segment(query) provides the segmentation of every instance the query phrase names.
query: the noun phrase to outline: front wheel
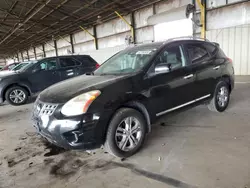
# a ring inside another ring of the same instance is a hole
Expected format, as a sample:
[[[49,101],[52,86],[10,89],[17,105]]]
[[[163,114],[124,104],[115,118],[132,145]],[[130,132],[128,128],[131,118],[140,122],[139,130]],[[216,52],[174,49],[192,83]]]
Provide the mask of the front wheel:
[[[146,132],[146,122],[142,114],[139,112],[133,109],[129,108],[121,108],[121,109],[117,111],[115,115],[113,117],[109,125],[107,132],[106,140],[104,145],[107,151],[111,154],[117,157],[122,158],[126,158],[131,156],[137,152],[139,151],[139,150],[142,146],[145,138]]]
[[[225,111],[229,104],[230,98],[230,92],[228,83],[227,83],[224,81],[220,81],[216,86],[213,99],[211,100],[208,106],[209,110],[217,112],[221,112]]]
[[[18,86],[14,86],[10,88],[6,91],[5,97],[8,103],[15,106],[19,106],[27,103],[28,99],[28,93],[26,89],[22,87]]]

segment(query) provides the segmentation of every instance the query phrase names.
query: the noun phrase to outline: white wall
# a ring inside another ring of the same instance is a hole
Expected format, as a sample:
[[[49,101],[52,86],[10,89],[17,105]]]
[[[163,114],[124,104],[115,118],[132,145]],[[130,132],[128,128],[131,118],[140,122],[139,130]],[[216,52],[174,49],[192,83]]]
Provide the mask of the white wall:
[[[212,30],[207,32],[207,38],[212,41],[217,42],[218,42],[223,50],[227,56],[233,60],[233,62],[235,70],[236,75],[250,75],[250,33],[250,25],[244,25],[240,26],[234,27]]]
[[[208,21],[207,26],[208,31],[206,33],[206,37],[210,40],[214,42],[218,42],[223,50],[227,56],[233,60],[235,71],[235,75],[250,75],[250,24],[249,26],[250,20],[250,2],[241,3],[229,6],[208,11],[207,16]],[[210,8],[218,6],[225,5],[225,1],[221,0],[215,2],[215,1],[210,0],[208,4]],[[233,1],[228,0],[228,3],[241,2],[239,1]],[[213,6],[210,5],[213,1]]]
[[[0,59],[0,65],[3,66],[7,63],[6,62],[5,59]]]

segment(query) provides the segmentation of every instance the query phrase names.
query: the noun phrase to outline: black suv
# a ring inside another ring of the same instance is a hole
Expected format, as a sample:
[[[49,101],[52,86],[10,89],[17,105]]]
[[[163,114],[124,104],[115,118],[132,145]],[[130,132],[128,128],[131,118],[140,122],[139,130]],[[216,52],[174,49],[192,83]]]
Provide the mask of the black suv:
[[[13,105],[21,105],[27,103],[28,97],[33,95],[58,82],[77,76],[81,75],[85,73],[94,71],[99,66],[97,62],[89,56],[83,55],[73,55],[71,56],[63,56],[46,58],[41,60],[36,63],[32,63],[24,68],[17,72],[11,72],[8,74],[0,74],[0,104],[6,100]]]
[[[132,155],[140,149],[147,133],[151,131],[151,124],[156,121],[158,117],[176,110],[192,105],[197,105],[203,103],[208,104],[209,109],[214,111],[223,112],[228,106],[231,92],[234,87],[234,71],[232,62],[223,52],[217,44],[197,39],[173,39],[166,42],[147,44],[125,49],[108,60],[91,75],[84,75],[55,85],[42,92],[35,103],[33,117],[34,125],[38,132],[49,141],[58,146],[69,149],[90,149],[99,147],[103,144],[109,152],[114,155],[120,157],[128,157]]]

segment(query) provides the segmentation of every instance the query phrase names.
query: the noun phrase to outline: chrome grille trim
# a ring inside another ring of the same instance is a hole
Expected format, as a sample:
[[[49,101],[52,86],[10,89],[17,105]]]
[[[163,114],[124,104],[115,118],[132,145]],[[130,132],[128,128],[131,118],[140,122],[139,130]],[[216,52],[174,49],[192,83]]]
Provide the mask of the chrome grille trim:
[[[53,114],[58,106],[58,104],[46,103],[40,101],[36,101],[34,107],[34,111],[35,115],[40,116],[46,115],[49,116],[53,115]]]

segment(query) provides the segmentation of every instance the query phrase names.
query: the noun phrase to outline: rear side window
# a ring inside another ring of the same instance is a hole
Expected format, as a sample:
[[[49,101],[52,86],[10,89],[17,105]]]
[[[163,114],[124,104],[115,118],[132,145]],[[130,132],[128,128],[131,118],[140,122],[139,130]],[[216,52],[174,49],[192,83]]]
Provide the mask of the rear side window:
[[[208,59],[210,56],[207,50],[204,46],[200,45],[198,45],[188,44],[187,47],[187,51],[190,59],[193,65],[194,64],[199,63],[203,62],[203,61]]]
[[[93,67],[97,64],[96,63],[94,60],[87,56],[78,56],[77,59],[80,60],[78,61],[82,63],[82,66],[89,67]]]
[[[214,45],[213,44],[205,43],[204,45],[207,50],[211,56],[215,55],[217,50],[217,47]]]
[[[73,67],[79,64],[79,62],[73,58],[60,58],[60,65],[62,68]]]

